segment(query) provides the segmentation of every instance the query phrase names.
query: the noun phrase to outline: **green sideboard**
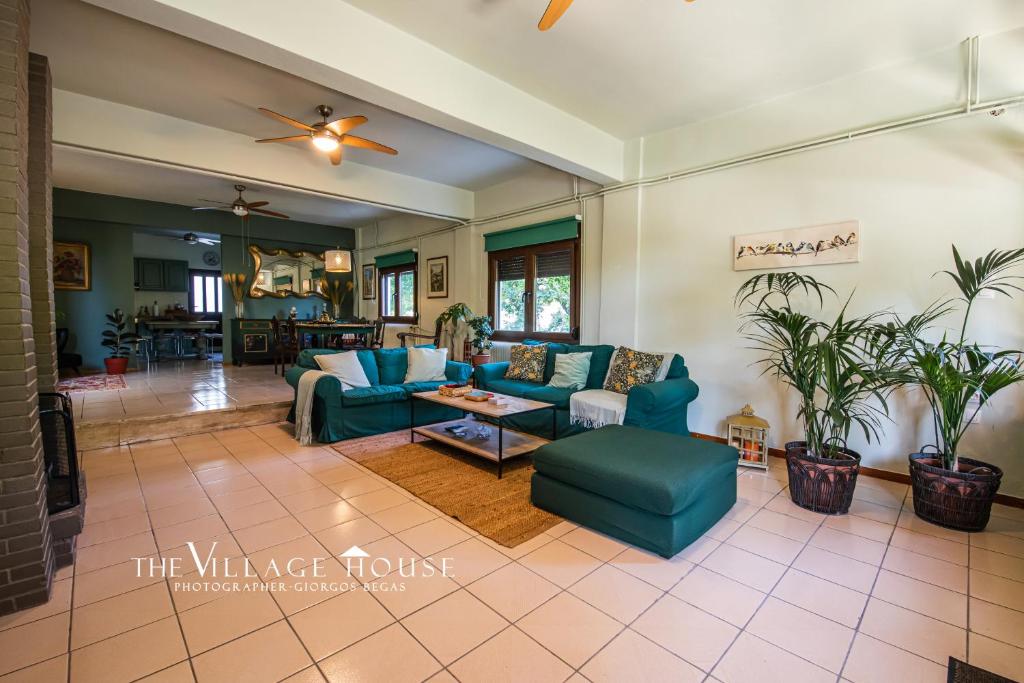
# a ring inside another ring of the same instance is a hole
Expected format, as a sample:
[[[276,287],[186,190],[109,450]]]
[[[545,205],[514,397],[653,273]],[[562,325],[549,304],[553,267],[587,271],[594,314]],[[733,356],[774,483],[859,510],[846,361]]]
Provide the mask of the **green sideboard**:
[[[236,319],[231,319],[232,361],[235,366],[260,361],[273,360],[273,327],[270,319]]]

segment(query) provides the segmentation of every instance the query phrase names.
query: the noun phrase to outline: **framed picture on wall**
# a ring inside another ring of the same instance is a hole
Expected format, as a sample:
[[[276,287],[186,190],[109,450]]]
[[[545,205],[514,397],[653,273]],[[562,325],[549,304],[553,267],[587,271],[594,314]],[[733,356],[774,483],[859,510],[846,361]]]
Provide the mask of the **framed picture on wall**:
[[[432,258],[427,260],[426,264],[427,268],[427,298],[446,298],[449,296],[448,291],[448,257],[446,256]]]
[[[55,241],[53,252],[53,278],[54,288],[58,290],[70,290],[87,291],[91,289],[91,257],[89,245],[84,243],[66,242]]]
[[[376,269],[374,264],[362,265],[361,279],[362,300],[371,300],[376,298]]]

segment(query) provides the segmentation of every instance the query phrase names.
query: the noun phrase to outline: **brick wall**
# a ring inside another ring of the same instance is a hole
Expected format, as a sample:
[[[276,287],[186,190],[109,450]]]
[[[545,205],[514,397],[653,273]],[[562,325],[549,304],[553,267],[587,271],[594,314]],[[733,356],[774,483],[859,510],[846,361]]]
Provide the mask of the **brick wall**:
[[[30,281],[28,171],[29,98],[28,93],[29,55],[28,51],[29,11],[27,0],[0,0],[0,615],[48,600],[53,570],[53,552],[45,499],[46,495],[38,414],[38,390]]]
[[[45,56],[29,54],[28,95],[29,99],[28,142],[29,250],[31,299],[39,392],[52,392],[58,380],[52,269],[53,235],[52,224],[52,96],[51,75],[48,60]]]

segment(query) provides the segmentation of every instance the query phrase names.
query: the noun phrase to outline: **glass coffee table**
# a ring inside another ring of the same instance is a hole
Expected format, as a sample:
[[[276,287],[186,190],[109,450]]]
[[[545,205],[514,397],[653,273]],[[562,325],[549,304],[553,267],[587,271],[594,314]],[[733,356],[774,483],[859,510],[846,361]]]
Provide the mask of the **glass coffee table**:
[[[551,440],[509,429],[504,426],[505,417],[544,410],[552,410],[552,436],[557,437],[557,410],[554,404],[509,396],[496,393],[492,394],[505,400],[500,406],[489,402],[472,401],[461,397],[442,396],[438,391],[413,393],[410,402],[410,439],[413,443],[417,434],[498,463],[498,479],[502,478],[504,460],[530,453]],[[417,400],[425,400],[458,409],[465,413],[490,418],[497,423],[493,426],[486,423],[466,423],[465,419],[448,421],[430,425],[415,426],[415,408]],[[460,424],[467,425],[467,433],[463,438],[452,433],[447,428]],[[475,427],[482,424],[491,427],[485,438],[477,435]]]

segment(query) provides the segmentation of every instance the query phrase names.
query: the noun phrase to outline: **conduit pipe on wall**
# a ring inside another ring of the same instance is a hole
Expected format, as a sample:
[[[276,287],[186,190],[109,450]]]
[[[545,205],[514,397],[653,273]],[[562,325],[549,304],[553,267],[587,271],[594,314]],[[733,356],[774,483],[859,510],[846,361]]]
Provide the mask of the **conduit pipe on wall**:
[[[980,42],[977,36],[966,39],[967,55],[966,72],[967,86],[963,105],[956,107],[864,127],[767,150],[651,177],[610,185],[585,193],[574,192],[573,196],[543,202],[512,211],[462,222],[458,225],[444,226],[417,236],[422,237],[446,232],[467,225],[480,225],[521,216],[539,211],[606,195],[615,192],[654,185],[774,159],[879,135],[957,119],[981,112],[1012,108],[1024,104],[1024,94],[981,102],[979,85],[980,63]],[[409,240],[398,240],[378,246],[384,247]]]

